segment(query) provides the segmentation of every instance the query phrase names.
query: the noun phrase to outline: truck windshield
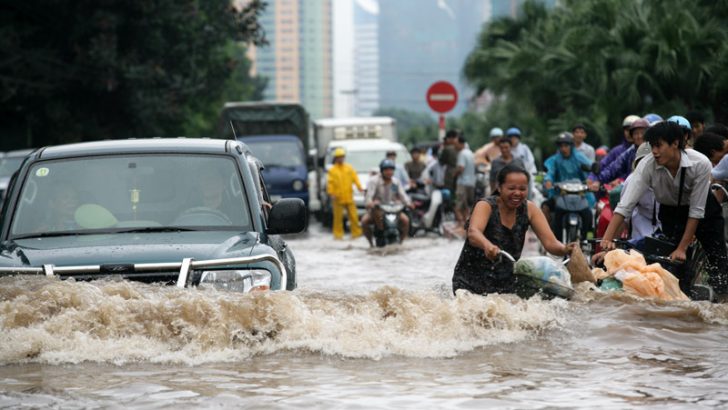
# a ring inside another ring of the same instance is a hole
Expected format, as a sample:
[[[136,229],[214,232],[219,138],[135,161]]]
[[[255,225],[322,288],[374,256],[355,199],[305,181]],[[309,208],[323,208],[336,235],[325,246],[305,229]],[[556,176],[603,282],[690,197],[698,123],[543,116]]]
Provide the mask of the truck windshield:
[[[171,230],[251,230],[251,220],[240,175],[234,161],[228,157],[215,155],[127,155],[79,158],[43,161],[33,165],[26,177],[14,216],[11,230],[13,237],[67,233],[72,234],[103,232]]]
[[[378,150],[352,150],[347,152],[345,162],[350,164],[353,168],[359,172],[368,172],[374,168],[378,168],[380,163],[386,156],[388,149],[380,149]],[[405,150],[397,150],[396,164],[403,165],[409,160],[409,153]],[[326,163],[330,165],[333,162],[332,153],[328,154]]]
[[[258,158],[267,167],[296,167],[305,165],[302,153],[302,146],[296,141],[270,140],[272,141],[257,141],[243,140],[250,148],[254,156]]]

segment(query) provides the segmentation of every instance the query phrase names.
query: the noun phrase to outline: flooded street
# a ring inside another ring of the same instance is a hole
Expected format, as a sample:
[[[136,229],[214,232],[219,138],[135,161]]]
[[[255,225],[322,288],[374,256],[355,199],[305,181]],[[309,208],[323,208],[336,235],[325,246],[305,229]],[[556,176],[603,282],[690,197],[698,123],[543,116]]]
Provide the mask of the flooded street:
[[[432,237],[414,239],[385,251],[370,251],[364,239],[335,241],[314,223],[309,233],[287,239],[299,264],[297,291],[248,295],[108,281],[92,283],[63,282],[41,278],[0,278],[0,408],[201,408],[240,407],[271,408],[578,408],[725,408],[728,404],[728,306],[705,303],[658,303],[579,288],[576,301],[530,299],[525,301],[509,295],[452,297],[450,279],[463,241]]]

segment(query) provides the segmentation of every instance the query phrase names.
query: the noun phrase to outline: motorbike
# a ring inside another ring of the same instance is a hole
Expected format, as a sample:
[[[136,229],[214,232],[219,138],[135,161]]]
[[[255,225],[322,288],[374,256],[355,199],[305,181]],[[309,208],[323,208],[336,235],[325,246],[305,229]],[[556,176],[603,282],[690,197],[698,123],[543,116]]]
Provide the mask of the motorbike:
[[[598,193],[599,200],[598,198],[595,208],[595,236],[599,237],[603,236],[612,218],[613,214],[612,204],[618,203],[619,195],[622,187],[621,180],[619,180],[609,184],[600,185]],[[598,244],[596,251],[599,251]]]
[[[490,166],[487,164],[478,164],[476,167],[476,174],[475,192],[475,196],[476,200],[485,197],[489,192],[489,174]]]
[[[425,233],[432,232],[442,236],[444,233],[442,222],[446,219],[444,202],[445,198],[442,190],[434,189],[429,194],[423,185],[418,185],[417,188],[408,192],[413,205],[412,209],[408,213],[410,220],[409,236],[414,237],[419,231],[424,231]]]
[[[578,180],[569,180],[556,183],[555,187],[557,194],[555,201],[555,212],[554,221],[560,217],[561,227],[561,240],[566,243],[578,241],[585,235],[584,231],[587,225],[582,217],[582,213],[586,210],[591,210],[586,195],[589,186]],[[555,232],[558,236],[559,232]]]
[[[404,204],[396,203],[390,203],[386,204],[380,204],[376,206],[381,213],[382,223],[380,228],[376,222],[374,225],[374,229],[373,233],[375,241],[375,245],[378,247],[382,247],[393,244],[398,244],[401,240],[399,228],[399,216],[404,210]]]

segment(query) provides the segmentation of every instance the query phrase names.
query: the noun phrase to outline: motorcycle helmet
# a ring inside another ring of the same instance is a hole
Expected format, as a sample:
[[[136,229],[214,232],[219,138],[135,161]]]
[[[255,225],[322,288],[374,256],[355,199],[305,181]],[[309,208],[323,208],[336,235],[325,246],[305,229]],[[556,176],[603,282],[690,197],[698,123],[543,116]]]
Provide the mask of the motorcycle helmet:
[[[636,120],[630,125],[629,129],[631,133],[634,129],[641,128],[648,128],[652,125],[645,119],[640,118]]]
[[[506,132],[506,136],[516,136],[520,138],[522,134],[521,133],[520,129],[516,127],[510,127]]]
[[[633,161],[632,165],[632,169],[634,170],[640,160],[649,154],[651,154],[651,146],[648,142],[644,142],[638,147],[636,151],[635,158]]]
[[[344,149],[340,147],[334,150],[333,156],[334,158],[338,157],[342,157],[346,154]]]
[[[667,122],[673,122],[678,124],[683,130],[684,131],[688,131],[692,130],[690,122],[684,117],[676,115],[673,115],[667,119]]]
[[[650,127],[654,125],[659,122],[663,121],[663,119],[660,115],[653,113],[649,113],[642,118],[648,121]]]
[[[622,125],[623,128],[631,126],[632,123],[636,120],[640,118],[639,116],[635,115],[629,115],[624,118]]]
[[[569,132],[562,132],[557,136],[556,140],[556,144],[558,145],[566,143],[567,144],[573,144],[574,140],[573,135]]]
[[[503,136],[504,134],[502,129],[497,127],[495,127],[491,129],[489,134],[490,138],[498,138]]]
[[[388,159],[385,159],[381,161],[380,164],[379,169],[380,167],[380,172],[382,172],[386,169],[395,169],[395,167],[396,167],[394,162]]]

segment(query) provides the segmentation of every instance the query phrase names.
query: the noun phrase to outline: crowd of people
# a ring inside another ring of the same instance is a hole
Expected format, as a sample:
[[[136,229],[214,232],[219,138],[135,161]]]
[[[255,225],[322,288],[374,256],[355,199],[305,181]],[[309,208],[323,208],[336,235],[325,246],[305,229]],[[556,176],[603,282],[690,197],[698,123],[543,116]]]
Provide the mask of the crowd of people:
[[[366,190],[367,214],[363,217],[364,231],[371,245],[371,225],[377,223],[376,205],[384,201],[398,201],[412,207],[408,193],[422,188],[427,192],[438,192],[438,201],[448,201],[455,217],[455,229],[459,229],[466,240],[453,278],[453,289],[466,289],[478,294],[509,291],[509,276],[505,274],[511,266],[496,262],[502,249],[517,258],[522,251],[526,229],[532,229],[547,252],[557,255],[567,255],[576,245],[563,243],[567,239],[562,237],[563,210],[558,207],[559,183],[573,180],[584,185],[584,198],[588,206],[578,211],[581,217],[581,240],[591,237],[602,238],[593,261],[597,262],[603,253],[614,248],[616,239],[628,240],[639,250],[646,239],[659,237],[673,244],[669,257],[677,262],[686,260],[689,246],[698,241],[707,257],[710,283],[718,293],[728,293],[728,274],[721,271],[720,266],[728,266],[722,203],[726,198],[711,189],[711,183],[728,179],[728,127],[717,123],[706,127],[704,118],[696,113],[664,117],[651,113],[643,116],[629,115],[622,122],[622,140],[611,148],[588,143],[587,127],[580,123],[557,135],[554,141],[554,153],[543,161],[544,171],[539,174],[533,152],[522,140],[523,134],[519,128],[494,128],[489,132],[490,142],[472,151],[463,133],[457,130],[447,131],[442,142],[424,151],[416,147],[411,150],[411,159],[401,168],[391,156],[382,160],[379,175],[371,180]],[[409,218],[404,213],[400,218],[403,240],[408,236]],[[482,190],[476,190],[479,171],[485,184]],[[334,234],[340,236],[343,232],[335,221]],[[353,184],[362,189],[354,179],[349,182],[349,192]],[[357,225],[351,232],[355,236],[360,232]],[[440,202],[432,201],[431,206],[439,206]],[[335,214],[341,215],[343,204]]]

